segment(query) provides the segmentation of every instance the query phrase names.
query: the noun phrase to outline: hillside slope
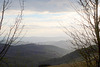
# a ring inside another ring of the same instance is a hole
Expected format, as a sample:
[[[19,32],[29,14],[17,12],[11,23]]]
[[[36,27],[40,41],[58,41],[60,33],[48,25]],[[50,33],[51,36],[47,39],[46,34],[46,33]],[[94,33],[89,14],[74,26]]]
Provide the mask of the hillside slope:
[[[70,53],[65,55],[65,56],[58,58],[47,60],[49,61],[42,62],[39,64],[44,64],[55,65],[64,64],[76,61],[76,60],[79,61],[81,60],[81,56],[78,52],[77,50],[75,51],[74,51]]]
[[[24,66],[29,67],[34,67],[32,66],[37,67],[38,63],[44,61],[54,58],[60,57],[66,54],[67,53],[66,50],[65,50],[61,48],[49,45],[37,45],[33,43],[31,44],[21,45],[15,46],[11,46],[8,52],[7,53],[5,59],[6,57],[6,60],[10,66],[14,67],[18,66],[16,67],[26,67]]]
[[[79,66],[83,65],[83,67],[87,64],[84,63],[84,60],[82,59],[82,56],[79,54],[79,51],[83,51],[83,52],[87,50],[87,51],[89,51],[90,54],[94,53],[96,55],[97,51],[98,51],[98,49],[96,45],[93,45],[86,48],[79,49],[72,52],[68,54],[66,54],[65,56],[59,58],[52,59],[47,61],[49,61],[41,62],[41,65],[46,65],[46,64],[51,65],[51,67],[68,67],[68,66],[70,67],[69,65],[73,65],[74,63],[76,66],[78,65]],[[93,51],[93,49],[96,51]],[[91,47],[93,48],[91,49]],[[81,62],[81,63],[80,63]],[[77,64],[77,65],[76,64]]]

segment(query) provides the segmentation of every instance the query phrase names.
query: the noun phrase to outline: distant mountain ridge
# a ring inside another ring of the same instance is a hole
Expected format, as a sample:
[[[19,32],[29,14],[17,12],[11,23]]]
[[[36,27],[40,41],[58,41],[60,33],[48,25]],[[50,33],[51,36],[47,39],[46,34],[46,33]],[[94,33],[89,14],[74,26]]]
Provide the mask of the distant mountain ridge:
[[[78,49],[70,53],[63,56],[63,57],[51,59],[47,61],[42,62],[39,64],[43,65],[42,64],[46,65],[44,64],[55,65],[66,64],[74,62],[72,63],[77,62],[78,62],[79,60],[79,62],[84,60],[83,59],[80,53],[79,52],[80,50],[84,52],[84,51],[88,50],[90,54],[91,53],[92,54],[93,53],[97,54],[95,53],[98,52],[98,48],[97,45],[93,45],[91,46],[90,46],[86,48]],[[93,51],[94,48],[95,51]],[[91,49],[91,47],[92,47],[92,48]]]
[[[24,66],[29,67],[38,67],[36,66],[40,64],[37,63],[44,61],[54,58],[60,57],[65,55],[66,53],[67,55],[67,50],[54,46],[50,45],[38,45],[34,43],[30,43],[32,44],[19,45],[15,46],[11,46],[8,52],[7,53],[5,58],[7,58],[7,60],[8,64],[12,66],[13,67],[17,67],[15,66],[20,67],[26,67]]]
[[[40,64],[42,65],[43,64],[56,65],[68,63],[73,62],[77,60],[77,61],[80,60],[81,60],[81,56],[78,52],[77,50],[76,50],[72,52],[63,56],[63,57],[51,59],[47,61],[41,62]]]
[[[59,47],[65,49],[69,50],[69,52],[71,52],[75,50],[73,49],[74,47],[70,40],[61,40],[59,41],[51,41],[43,42],[39,42],[36,44],[47,45],[51,45]]]
[[[66,40],[67,37],[36,37],[32,36],[34,37],[25,37],[21,40],[23,41],[33,43],[43,42],[54,41]]]

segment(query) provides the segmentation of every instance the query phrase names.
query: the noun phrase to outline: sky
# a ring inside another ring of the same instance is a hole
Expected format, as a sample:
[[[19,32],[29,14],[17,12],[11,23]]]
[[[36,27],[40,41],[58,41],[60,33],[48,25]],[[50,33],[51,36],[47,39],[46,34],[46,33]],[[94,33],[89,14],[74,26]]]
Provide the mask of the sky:
[[[76,26],[75,25],[75,21],[76,22],[75,18],[79,18],[78,14],[76,12],[72,6],[74,6],[74,4],[77,8],[81,8],[78,5],[76,0],[24,0],[24,9],[23,16],[22,25],[26,25],[25,26],[23,30],[22,35],[26,34],[25,35],[25,37],[34,37],[32,36],[39,37],[65,37],[66,35],[63,31],[63,27],[60,25],[62,25],[71,30],[73,30],[69,27],[72,25]],[[5,28],[6,27],[9,27],[14,21],[16,17],[19,13],[20,11],[19,0],[12,0],[12,2],[10,6],[11,6],[5,13],[5,20],[3,21],[8,22],[9,20],[9,23],[4,23]],[[2,0],[1,1],[2,3]]]

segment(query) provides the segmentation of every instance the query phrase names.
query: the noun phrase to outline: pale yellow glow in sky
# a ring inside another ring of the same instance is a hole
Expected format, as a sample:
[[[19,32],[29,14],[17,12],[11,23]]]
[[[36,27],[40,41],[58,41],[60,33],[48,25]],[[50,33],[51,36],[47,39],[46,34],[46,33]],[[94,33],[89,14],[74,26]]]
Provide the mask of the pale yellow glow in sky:
[[[23,34],[27,31],[26,35],[24,36],[29,37],[33,36],[44,37],[48,37],[52,36],[50,37],[56,36],[60,36],[58,37],[62,36],[66,36],[66,35],[62,30],[63,26],[62,28],[60,25],[61,24],[67,28],[68,28],[72,25],[75,25],[75,21],[76,22],[78,21],[74,19],[76,18],[76,19],[78,18],[79,20],[79,17],[77,13],[75,12],[54,12],[56,13],[44,11],[45,12],[42,12],[26,11],[28,10],[24,11],[23,20],[22,22],[24,23],[21,23],[25,25],[24,30],[22,34]],[[15,16],[20,12],[17,10],[7,10],[9,11],[5,14],[6,18],[5,23],[6,21],[13,22],[15,21],[13,20],[17,17]],[[12,23],[7,24],[9,25]]]

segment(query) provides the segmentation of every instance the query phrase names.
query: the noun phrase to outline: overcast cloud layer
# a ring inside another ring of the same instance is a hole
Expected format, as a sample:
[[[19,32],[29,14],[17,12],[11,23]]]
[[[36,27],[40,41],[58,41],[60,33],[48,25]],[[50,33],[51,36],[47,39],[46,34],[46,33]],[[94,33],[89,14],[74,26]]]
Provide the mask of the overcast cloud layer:
[[[52,12],[60,12],[69,11],[73,11],[72,7],[71,7],[70,3],[73,4],[75,4],[76,6],[77,2],[76,0],[24,0],[25,2],[25,10],[29,10],[41,12],[45,11]],[[13,0],[13,5],[12,3],[13,8],[12,6],[13,9],[18,9],[19,7],[18,1],[20,0]],[[17,7],[16,8],[16,6],[17,6]]]
[[[60,23],[64,22],[63,23],[62,25],[66,26],[68,29],[70,24],[71,26],[72,24],[75,26],[74,24],[73,24],[75,21],[73,18],[74,16],[77,17],[78,17],[76,13],[72,10],[74,10],[71,5],[77,5],[77,4],[76,0],[24,0],[25,2],[25,9],[23,15],[24,13],[23,19],[23,23],[25,26],[23,33],[23,34],[27,32],[26,36],[28,37],[35,36],[41,36],[39,37],[43,36],[47,37],[49,36],[53,37],[54,36],[66,36],[66,35],[62,30],[60,24],[59,26],[59,21]],[[13,23],[13,22],[15,18],[19,13],[20,9],[19,11],[20,8],[19,3],[18,1],[20,0],[12,0],[12,3],[10,8],[8,8],[10,9],[6,11],[5,16],[6,19],[5,22],[9,21],[10,23],[7,24],[10,25]],[[4,0],[0,0],[0,5],[2,4],[1,1],[3,1]],[[72,23],[70,22],[74,22]]]

